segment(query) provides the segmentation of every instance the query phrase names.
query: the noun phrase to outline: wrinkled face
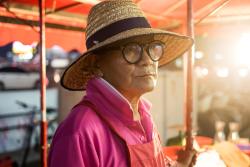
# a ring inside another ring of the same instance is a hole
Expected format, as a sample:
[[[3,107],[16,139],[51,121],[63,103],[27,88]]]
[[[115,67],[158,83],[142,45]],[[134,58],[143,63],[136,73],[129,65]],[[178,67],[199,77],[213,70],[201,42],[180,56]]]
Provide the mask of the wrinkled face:
[[[140,61],[134,64],[130,64],[123,58],[122,51],[118,49],[114,50],[110,49],[110,50],[104,52],[103,54],[99,55],[98,63],[97,63],[104,75],[103,78],[116,88],[120,92],[123,94],[128,94],[132,96],[139,96],[145,93],[153,90],[156,85],[158,70],[158,63],[151,60],[147,52],[145,47],[143,51],[142,57]],[[139,40],[134,39],[133,42],[138,42],[142,44],[144,40],[137,41]]]

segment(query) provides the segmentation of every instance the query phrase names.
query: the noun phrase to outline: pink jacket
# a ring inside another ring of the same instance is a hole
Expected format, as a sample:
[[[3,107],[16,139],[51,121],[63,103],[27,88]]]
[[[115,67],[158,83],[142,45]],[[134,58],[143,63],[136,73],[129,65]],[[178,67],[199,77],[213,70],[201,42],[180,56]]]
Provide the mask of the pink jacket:
[[[49,157],[49,167],[124,167],[128,166],[128,157],[125,143],[113,133],[110,129],[99,117],[92,109],[86,106],[77,104],[68,116],[59,126],[54,136],[50,150]],[[126,137],[126,142],[132,145],[135,144],[145,143],[152,140],[153,132],[153,122],[149,111],[151,106],[150,103],[143,99],[140,99],[139,104],[139,110],[141,117],[141,121],[134,121],[130,104],[120,93],[107,82],[100,78],[94,78],[89,81],[87,87],[87,95],[83,98],[94,104],[101,113],[107,115],[110,123],[118,127],[122,124],[128,127],[121,129],[121,133]]]

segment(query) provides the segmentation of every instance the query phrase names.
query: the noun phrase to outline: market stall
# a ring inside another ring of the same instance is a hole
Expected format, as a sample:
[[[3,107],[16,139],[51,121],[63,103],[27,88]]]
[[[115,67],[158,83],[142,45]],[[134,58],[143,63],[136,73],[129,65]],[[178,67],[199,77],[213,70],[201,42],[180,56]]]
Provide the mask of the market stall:
[[[93,1],[86,0],[74,1],[69,0],[65,1],[60,0],[40,1],[39,5],[30,0],[14,0],[12,1],[2,1],[0,10],[1,14],[0,18],[2,33],[4,38],[1,38],[0,43],[4,44],[14,39],[25,40],[25,42],[30,42],[37,40],[41,42],[40,51],[40,56],[41,64],[40,68],[42,85],[41,90],[41,109],[43,117],[42,128],[43,126],[43,144],[41,147],[43,151],[42,157],[43,166],[47,166],[46,163],[47,151],[46,130],[45,91],[45,46],[50,46],[55,43],[59,43],[69,51],[73,46],[82,51],[85,50],[83,42],[85,38],[83,33],[86,22],[86,16],[92,5],[101,2],[97,0]],[[188,3],[184,0],[176,1],[160,1],[156,3],[154,8],[151,7],[152,0],[141,0],[136,2],[142,7],[152,26],[178,32],[192,36],[205,33],[212,36],[215,34],[212,28],[216,22],[221,21],[249,19],[249,12],[245,7],[250,5],[247,0],[243,1],[215,0],[197,1],[193,2],[189,0]],[[191,114],[193,110],[193,83],[194,47],[184,61],[185,85],[185,108],[183,112],[185,115],[185,130],[187,133],[187,149],[193,148],[192,131],[192,123]],[[17,35],[11,35],[15,29]],[[29,38],[26,38],[26,32],[29,32]],[[37,26],[40,25],[40,32]],[[40,15],[37,14],[39,9]],[[219,20],[217,15],[215,13],[219,15]],[[18,26],[18,32],[16,29]]]

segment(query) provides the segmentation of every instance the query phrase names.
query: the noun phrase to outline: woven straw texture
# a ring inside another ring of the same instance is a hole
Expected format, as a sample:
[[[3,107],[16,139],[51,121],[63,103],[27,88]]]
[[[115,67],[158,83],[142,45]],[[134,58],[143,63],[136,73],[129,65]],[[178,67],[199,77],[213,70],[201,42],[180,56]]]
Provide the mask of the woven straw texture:
[[[103,41],[96,44],[90,48],[67,68],[62,76],[61,83],[64,88],[71,90],[85,90],[87,82],[89,79],[89,68],[91,63],[89,58],[92,54],[92,52],[106,47],[110,45],[129,38],[152,35],[155,40],[159,40],[165,43],[166,46],[164,51],[164,55],[159,62],[159,67],[170,62],[180,56],[192,46],[193,40],[189,37],[166,31],[152,28],[135,28],[133,29],[127,30],[117,34]],[[144,15],[140,8],[130,0],[107,0],[109,1],[104,1],[98,4],[92,8],[89,14],[88,19],[86,30],[86,40],[92,35],[99,30],[117,21],[129,18],[138,17],[144,17]]]

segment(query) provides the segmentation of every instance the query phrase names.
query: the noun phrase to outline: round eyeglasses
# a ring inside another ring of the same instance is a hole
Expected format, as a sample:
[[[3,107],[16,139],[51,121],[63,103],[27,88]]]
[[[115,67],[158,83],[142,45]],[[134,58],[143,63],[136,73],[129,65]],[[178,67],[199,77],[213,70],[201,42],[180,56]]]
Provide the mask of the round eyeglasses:
[[[159,61],[161,57],[162,57],[164,53],[165,45],[163,42],[159,41],[153,41],[153,42],[146,44],[141,44],[133,42],[134,43],[129,43],[121,47],[122,51],[123,57],[127,62],[131,64],[135,64],[139,62],[142,58],[143,54],[143,48],[145,47],[147,53],[151,60],[155,62]]]

